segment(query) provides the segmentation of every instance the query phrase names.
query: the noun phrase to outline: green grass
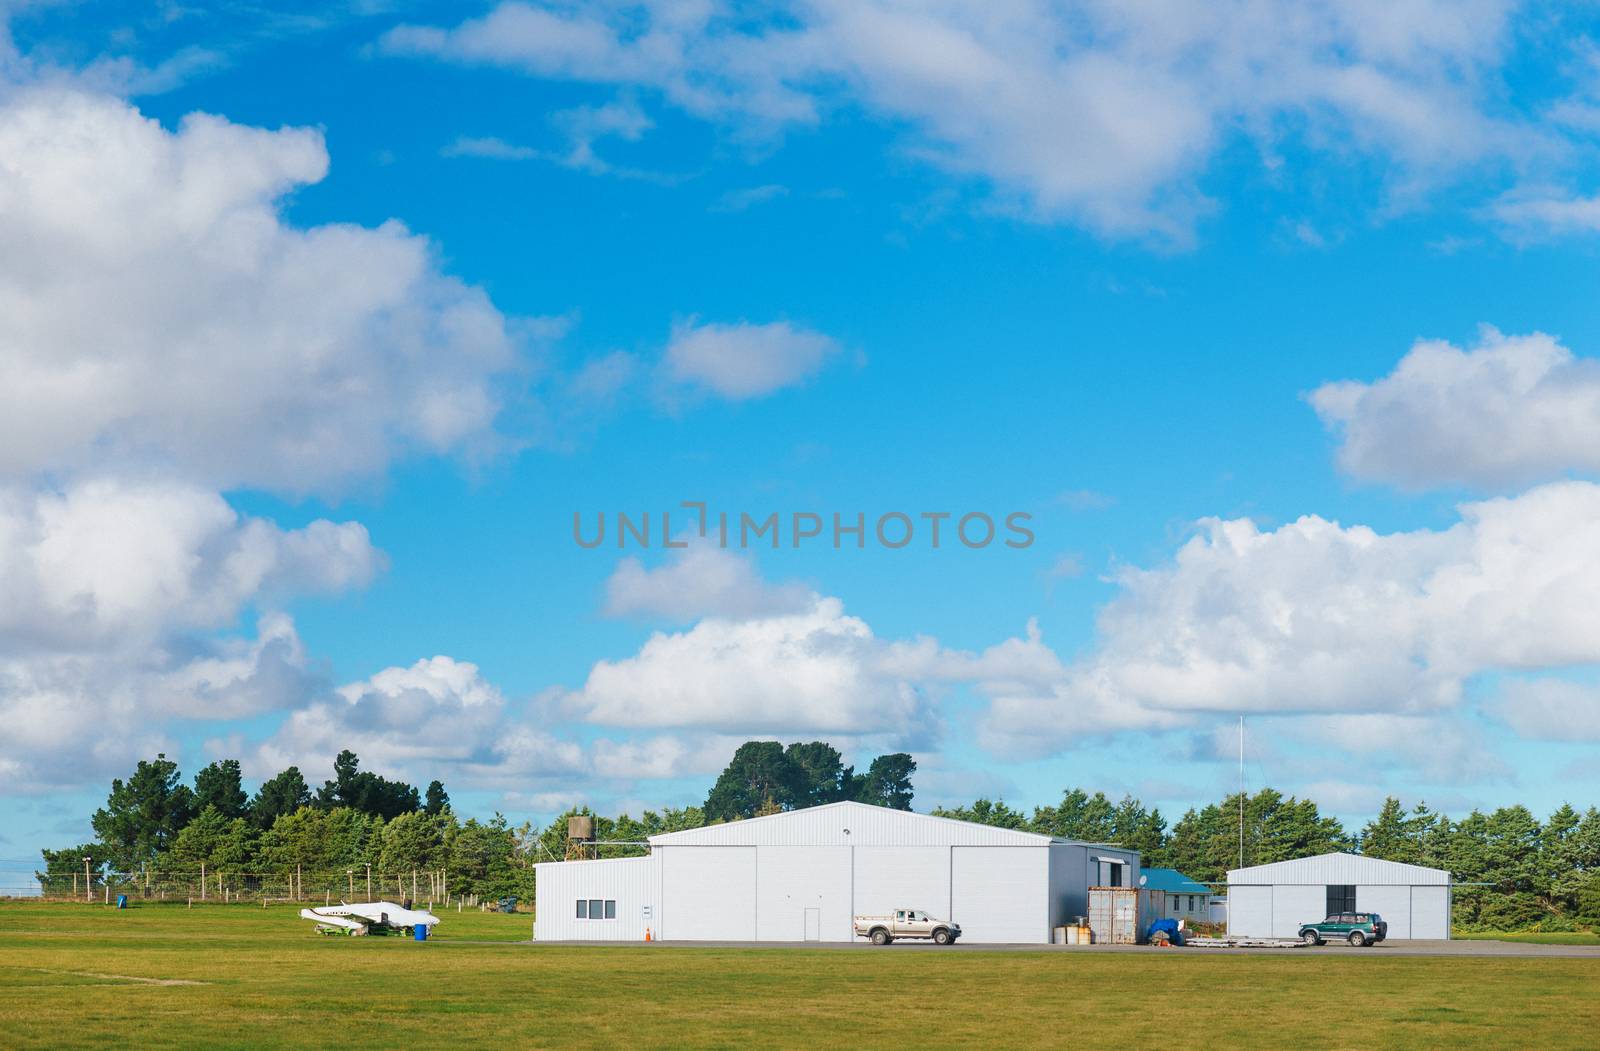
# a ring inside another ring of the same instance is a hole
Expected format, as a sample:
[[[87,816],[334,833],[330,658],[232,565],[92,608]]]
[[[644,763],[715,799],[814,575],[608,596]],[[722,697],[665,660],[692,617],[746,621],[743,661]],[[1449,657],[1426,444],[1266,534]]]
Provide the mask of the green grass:
[[[1540,944],[1593,946],[1600,945],[1600,935],[1590,932],[1458,932],[1453,937],[1462,940],[1489,940]]]
[[[1128,1042],[1145,1046],[1322,1047],[1592,1047],[1600,1016],[1600,961],[1581,959],[1440,958],[1311,953],[1274,956],[1174,950],[1143,953],[977,952],[529,946],[527,915],[447,914],[429,944],[396,938],[316,937],[291,908],[149,906],[123,911],[85,905],[3,903],[0,914],[0,1046],[11,1047],[562,1047],[1019,1047]],[[199,983],[157,985],[131,978]]]

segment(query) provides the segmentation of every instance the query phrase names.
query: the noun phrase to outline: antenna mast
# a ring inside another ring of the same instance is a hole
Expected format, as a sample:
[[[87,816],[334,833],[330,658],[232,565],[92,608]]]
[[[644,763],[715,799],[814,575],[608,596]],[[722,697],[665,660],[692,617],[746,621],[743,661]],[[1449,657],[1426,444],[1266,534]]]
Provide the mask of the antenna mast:
[[[1244,868],[1245,836],[1245,777],[1244,754],[1244,718],[1242,713],[1239,717],[1238,730],[1239,785],[1239,868]]]

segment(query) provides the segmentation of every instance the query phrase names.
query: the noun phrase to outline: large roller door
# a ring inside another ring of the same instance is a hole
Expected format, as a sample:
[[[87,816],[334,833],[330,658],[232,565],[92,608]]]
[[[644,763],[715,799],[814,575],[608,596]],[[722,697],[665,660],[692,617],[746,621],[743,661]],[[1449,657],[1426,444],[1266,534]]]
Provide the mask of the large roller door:
[[[1450,901],[1451,889],[1447,886],[1416,885],[1410,888],[1411,900],[1411,928],[1410,937],[1416,939],[1448,939],[1450,935],[1451,907]]]
[[[762,940],[793,941],[811,940],[847,941],[851,939],[851,860],[849,847],[809,846],[759,846],[757,850],[757,937]]]
[[[1388,938],[1399,939],[1412,939],[1412,919],[1411,888],[1407,886],[1379,885],[1357,885],[1357,911],[1378,913],[1388,925]]]
[[[756,936],[756,848],[752,846],[676,846],[662,849],[662,897],[661,938],[668,940],[754,940]]]
[[[950,848],[943,846],[912,847],[906,846],[861,846],[853,848],[854,910],[855,914],[882,914],[905,908],[922,910],[944,917],[950,908]]]
[[[1270,936],[1281,938],[1296,938],[1303,924],[1319,922],[1325,919],[1327,908],[1327,887],[1322,885],[1280,885],[1273,888],[1273,916]]]
[[[963,942],[1048,942],[1048,850],[1029,847],[993,847],[959,846],[952,848],[952,901],[950,918],[961,926]]]
[[[1272,933],[1273,899],[1274,888],[1270,886],[1254,885],[1236,885],[1228,887],[1227,904],[1227,932],[1234,937],[1270,937]]]

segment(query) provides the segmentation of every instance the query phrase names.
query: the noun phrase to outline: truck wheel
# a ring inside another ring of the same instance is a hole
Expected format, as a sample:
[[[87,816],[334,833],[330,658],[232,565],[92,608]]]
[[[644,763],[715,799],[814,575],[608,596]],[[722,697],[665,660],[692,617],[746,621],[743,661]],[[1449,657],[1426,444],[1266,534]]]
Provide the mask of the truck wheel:
[[[1306,945],[1313,946],[1321,944],[1321,939],[1315,930],[1308,930],[1302,932],[1302,939]]]
[[[882,946],[890,943],[891,939],[889,933],[885,930],[880,928],[872,931],[871,936],[871,940],[874,945]]]
[[[1352,947],[1362,947],[1366,945],[1366,939],[1364,934],[1360,931],[1352,931],[1349,936],[1349,942]]]
[[[948,929],[942,928],[937,928],[933,933],[933,938],[934,942],[940,945],[949,945],[953,940]]]

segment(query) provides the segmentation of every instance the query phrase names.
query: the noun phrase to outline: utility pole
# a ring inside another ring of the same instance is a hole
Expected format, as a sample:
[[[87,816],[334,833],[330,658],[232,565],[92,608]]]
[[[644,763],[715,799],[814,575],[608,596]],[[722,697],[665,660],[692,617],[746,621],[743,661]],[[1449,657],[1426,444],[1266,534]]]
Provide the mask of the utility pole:
[[[1239,717],[1238,730],[1239,794],[1239,868],[1245,868],[1245,776],[1244,753],[1244,718],[1242,713]]]

